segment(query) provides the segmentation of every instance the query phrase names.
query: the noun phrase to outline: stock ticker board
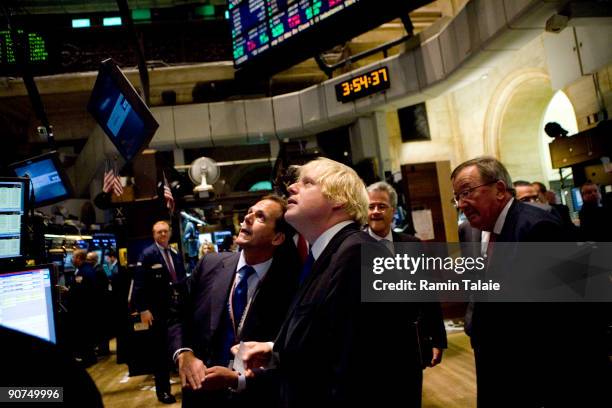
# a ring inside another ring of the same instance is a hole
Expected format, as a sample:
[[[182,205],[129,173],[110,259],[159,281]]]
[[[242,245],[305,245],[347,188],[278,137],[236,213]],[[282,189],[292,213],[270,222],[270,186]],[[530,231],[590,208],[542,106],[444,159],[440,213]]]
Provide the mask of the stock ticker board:
[[[34,32],[27,32],[27,48],[26,46],[27,63],[32,63],[34,64],[48,62],[49,56],[46,40],[44,38],[41,34]],[[17,62],[11,34],[9,30],[0,30],[0,65],[7,65],[11,66],[17,64]],[[19,35],[24,35],[23,30],[19,30]]]
[[[272,74],[343,42],[353,37],[376,27],[383,23],[407,13],[425,4],[427,0],[408,1],[386,0],[229,0],[228,5],[232,39],[234,64],[238,71],[250,71],[265,74]]]

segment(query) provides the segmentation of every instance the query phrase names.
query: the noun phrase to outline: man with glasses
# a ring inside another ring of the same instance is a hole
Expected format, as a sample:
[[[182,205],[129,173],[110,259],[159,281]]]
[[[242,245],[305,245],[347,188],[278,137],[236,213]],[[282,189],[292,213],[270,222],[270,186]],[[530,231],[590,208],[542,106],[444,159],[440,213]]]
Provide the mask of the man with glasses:
[[[537,192],[532,184],[526,181],[522,180],[518,180],[513,183],[514,188],[515,192],[515,198],[519,201],[527,203],[535,203],[539,202],[539,197]]]
[[[597,341],[588,335],[583,316],[581,321],[575,305],[536,303],[476,303],[469,304],[466,316],[466,331],[470,335],[476,363],[478,407],[535,407],[580,406],[588,406],[592,398],[598,398],[596,385],[602,381],[596,374],[600,355]],[[472,229],[462,239],[481,242],[482,253],[490,253],[492,242],[552,242],[567,239],[560,220],[547,212],[514,199],[511,191],[512,181],[504,165],[493,157],[479,157],[460,164],[451,174],[456,207],[464,213]],[[559,329],[568,318],[574,326],[561,333]],[[487,261],[499,265],[494,256]],[[592,352],[588,357],[583,354],[588,348]],[[504,265],[513,265],[508,260],[503,259]]]

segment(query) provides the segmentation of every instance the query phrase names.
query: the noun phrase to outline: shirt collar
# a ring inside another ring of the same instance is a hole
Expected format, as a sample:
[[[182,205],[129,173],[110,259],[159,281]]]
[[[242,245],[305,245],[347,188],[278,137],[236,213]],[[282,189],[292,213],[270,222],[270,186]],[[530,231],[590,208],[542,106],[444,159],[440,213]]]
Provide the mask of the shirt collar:
[[[273,261],[273,258],[271,258],[266,261],[258,264],[253,265],[249,265],[254,269],[257,275],[259,280],[262,280],[265,275],[269,269]],[[244,251],[240,251],[240,255],[236,270],[237,271],[248,264],[245,259],[244,255]]]
[[[392,229],[390,229],[388,234],[384,237],[381,237],[379,236],[371,230],[372,229],[368,227],[367,229],[369,235],[378,241],[384,239],[389,240],[387,241],[393,242]]]
[[[311,246],[312,255],[315,260],[319,257],[328,244],[332,239],[341,229],[355,221],[347,220],[338,223],[328,229],[319,236]]]
[[[511,198],[502,210],[497,219],[494,225],[493,232],[498,235],[501,234],[509,209],[515,198]],[[481,242],[486,243],[489,241],[491,232],[482,230],[481,235]]]
[[[506,217],[510,207],[514,200],[514,198],[511,198],[502,210],[498,217],[494,226],[493,232],[498,235],[502,233],[501,232],[505,223]]]
[[[165,250],[166,249],[155,241],[155,244],[160,251],[161,252],[163,253]],[[168,245],[167,249],[169,249],[173,252],[175,251],[169,246]]]

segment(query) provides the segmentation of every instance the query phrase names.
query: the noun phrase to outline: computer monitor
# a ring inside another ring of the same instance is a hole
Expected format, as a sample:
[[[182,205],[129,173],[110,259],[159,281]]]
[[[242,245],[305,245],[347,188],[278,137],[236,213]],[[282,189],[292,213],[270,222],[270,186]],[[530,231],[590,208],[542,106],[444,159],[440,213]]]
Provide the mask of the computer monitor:
[[[34,208],[47,205],[67,199],[72,196],[72,188],[69,180],[59,159],[57,152],[53,151],[48,153],[25,160],[20,162],[14,163],[9,166],[15,173],[18,177],[28,177],[31,181],[33,190],[31,195]]]
[[[65,272],[75,271],[75,267],[73,263],[73,252],[71,251],[67,251],[63,259],[63,267]]]
[[[55,277],[54,268],[52,264],[29,267],[17,268],[11,271],[0,272],[0,325],[46,340],[52,343],[57,343],[56,332],[56,302],[54,289],[55,285]]]
[[[573,208],[573,210],[577,212],[581,210],[583,203],[581,192],[579,187],[575,187],[571,189],[571,193]]]
[[[224,241],[226,237],[231,236],[233,235],[231,231],[225,230],[227,231],[217,231],[213,232],[214,243],[215,249],[218,253],[219,247]]]
[[[99,71],[87,108],[92,115],[126,161],[130,161],[148,145],[159,125],[146,105],[134,88],[112,59],[102,61]]]
[[[25,227],[25,220],[28,200],[29,180],[25,178],[16,178],[0,177],[0,269],[16,265],[25,264],[25,245],[22,233]]]
[[[206,241],[213,243],[212,233],[200,233],[198,237],[199,244],[200,246]]]

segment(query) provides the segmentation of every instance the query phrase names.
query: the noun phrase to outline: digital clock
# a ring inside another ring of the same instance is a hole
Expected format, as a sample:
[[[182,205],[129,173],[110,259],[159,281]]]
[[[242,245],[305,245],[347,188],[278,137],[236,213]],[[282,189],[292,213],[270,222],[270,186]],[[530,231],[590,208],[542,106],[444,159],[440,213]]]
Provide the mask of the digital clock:
[[[382,91],[390,88],[390,82],[388,70],[386,66],[368,72],[339,83],[335,87],[337,100],[344,103]]]

